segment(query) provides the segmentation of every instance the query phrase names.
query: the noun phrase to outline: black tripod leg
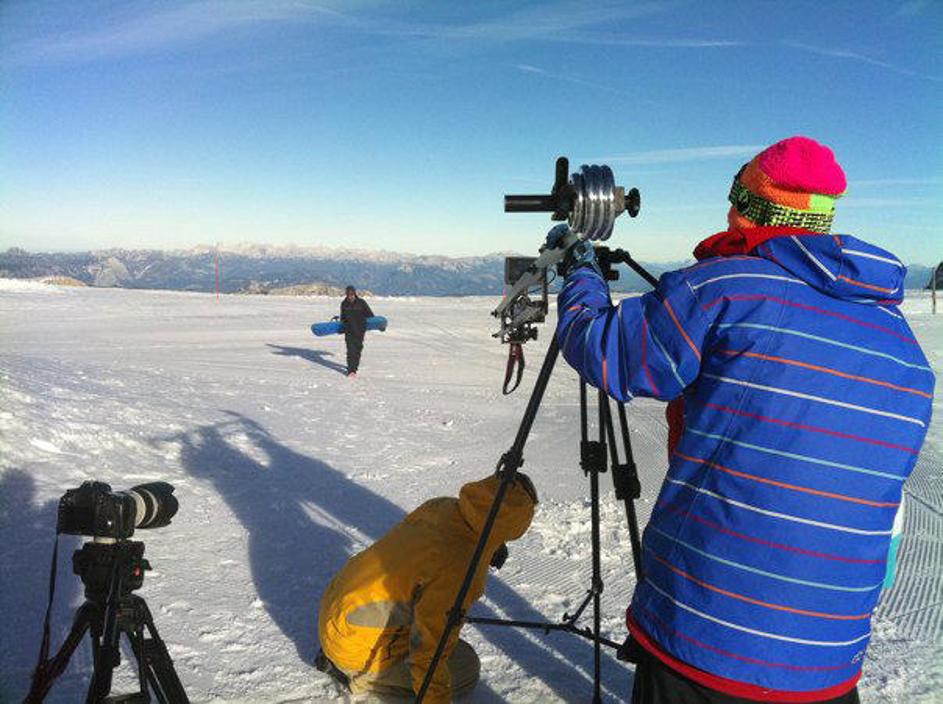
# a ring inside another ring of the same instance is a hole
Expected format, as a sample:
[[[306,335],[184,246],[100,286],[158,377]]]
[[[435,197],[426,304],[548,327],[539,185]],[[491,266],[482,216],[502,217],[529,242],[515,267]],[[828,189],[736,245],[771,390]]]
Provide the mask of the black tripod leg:
[[[601,645],[600,641],[601,633],[601,595],[603,588],[600,559],[600,522],[599,499],[599,472],[606,467],[602,459],[602,467],[597,465],[590,468],[592,565],[592,580],[594,619],[593,627],[594,643],[594,704],[601,702]],[[605,414],[603,410],[604,405],[608,410],[608,401],[604,392],[599,391],[598,402],[598,421],[599,443],[604,449],[605,445]]]
[[[618,409],[621,434],[626,455],[626,463],[620,466],[621,475],[619,483],[623,486],[622,493],[624,498],[633,557],[637,581],[641,582],[643,578],[643,571],[641,567],[641,561],[642,547],[635,501],[641,495],[641,488],[633,453],[624,403],[618,402]]]
[[[189,704],[189,700],[175,670],[165,643],[160,637],[153,620],[152,614],[143,598],[132,595],[134,612],[136,616],[138,631],[137,638],[131,638],[132,648],[148,684],[161,704]]]
[[[55,655],[38,666],[32,680],[31,689],[24,700],[24,704],[38,704],[44,700],[56,679],[61,675],[78,645],[95,620],[100,618],[99,608],[91,602],[85,602],[77,611],[69,634]],[[93,634],[93,650],[97,648],[97,640]]]
[[[611,451],[613,480],[617,500],[624,501],[629,532],[634,569],[637,581],[641,579],[641,559],[639,533],[636,510],[634,502],[641,494],[629,436],[624,403],[618,403],[622,439],[627,461],[623,464],[619,462],[618,453],[610,406],[607,399],[604,409],[604,421]]]
[[[449,636],[464,616],[462,606],[470,588],[475,573],[481,561],[487,542],[508,487],[515,478],[519,467],[523,464],[523,449],[534,421],[559,353],[559,343],[554,334],[520,425],[513,445],[500,459],[497,470],[502,479],[473,554],[461,586],[454,602],[447,615],[446,626],[440,638],[433,656],[415,700],[416,704],[421,704],[444,652]]]

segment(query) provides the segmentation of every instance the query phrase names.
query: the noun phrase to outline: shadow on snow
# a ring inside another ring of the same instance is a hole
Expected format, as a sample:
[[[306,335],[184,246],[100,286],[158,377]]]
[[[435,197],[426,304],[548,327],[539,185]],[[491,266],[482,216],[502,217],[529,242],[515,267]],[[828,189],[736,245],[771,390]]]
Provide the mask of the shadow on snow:
[[[325,351],[294,347],[289,347],[267,343],[268,347],[272,348],[272,354],[283,356],[293,356],[298,357],[319,365],[336,372],[346,375],[347,367],[324,358],[333,356],[333,353]]]
[[[49,586],[49,571],[56,533],[58,498],[39,505],[35,501],[35,481],[25,470],[13,468],[5,471],[0,478],[0,561],[3,571],[0,592],[0,702],[21,701],[29,689],[32,673],[37,663]],[[82,595],[81,582],[72,572],[72,552],[80,546],[79,537],[66,535],[60,537],[57,565],[57,585],[50,634],[50,654],[54,654],[70,630],[75,609]],[[92,666],[90,639],[86,636],[73,653],[69,665],[50,691],[47,703],[84,701]]]
[[[332,577],[352,555],[376,540],[406,515],[399,506],[348,479],[344,474],[319,460],[294,451],[276,441],[258,422],[230,411],[229,420],[160,440],[180,444],[182,465],[192,476],[212,483],[248,531],[250,565],[257,592],[273,620],[294,645],[303,661],[312,663],[317,650],[317,602]],[[540,679],[563,700],[570,701],[586,697],[592,687],[592,644],[564,633],[541,638],[509,628],[482,627],[482,634],[531,676]],[[543,616],[506,584],[493,576],[488,583],[487,596],[504,614],[523,620],[543,620]],[[604,658],[604,678],[623,700],[630,684],[626,670],[611,657]],[[266,459],[263,464],[237,449],[229,440],[230,435],[247,436]],[[478,701],[500,701],[482,681],[471,696]],[[476,615],[499,616],[480,602],[476,607]]]

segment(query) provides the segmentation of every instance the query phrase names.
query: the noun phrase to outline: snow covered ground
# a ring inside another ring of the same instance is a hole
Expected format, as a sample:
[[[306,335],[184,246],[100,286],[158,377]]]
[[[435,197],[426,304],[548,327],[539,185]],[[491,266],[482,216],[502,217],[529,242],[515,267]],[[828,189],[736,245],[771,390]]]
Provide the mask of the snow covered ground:
[[[69,288],[0,280],[0,701],[19,701],[25,693],[38,650],[59,496],[89,478],[107,481],[118,491],[144,481],[165,480],[176,486],[181,508],[171,527],[134,534],[145,542],[152,567],[142,590],[193,702],[290,702],[345,701],[345,696],[309,664],[316,649],[316,610],[321,590],[349,555],[361,549],[425,499],[455,493],[463,482],[487,475],[513,439],[551,329],[527,347],[528,372],[521,390],[507,398],[500,394],[506,351],[491,338],[493,298],[371,299],[372,307],[391,320],[389,331],[367,338],[360,379],[345,379],[343,339],[311,337],[308,325],[334,315],[340,301]],[[535,480],[542,499],[532,530],[511,549],[511,557],[476,612],[530,620],[557,619],[578,606],[590,581],[589,487],[577,465],[578,387],[575,372],[559,364],[527,447],[525,469]],[[898,584],[881,605],[861,687],[864,702],[943,702],[943,478],[942,413],[937,399],[934,424],[912,480]],[[468,627],[463,631],[482,658],[482,681],[466,702],[587,701],[592,681],[592,644],[572,635]],[[616,641],[624,637],[623,612],[634,582],[624,508],[615,502],[609,475],[602,476],[604,632]],[[644,524],[666,466],[662,405],[642,400],[629,408],[633,445],[644,484],[639,519]],[[58,646],[82,597],[80,583],[71,573],[71,553],[82,541],[69,535],[61,539],[53,644]],[[943,315],[933,318],[926,295],[918,291],[903,306],[936,371],[943,370]],[[83,642],[48,699],[52,702],[82,701],[90,668],[90,647]],[[607,654],[603,670],[605,701],[625,701],[630,690],[631,670]]]

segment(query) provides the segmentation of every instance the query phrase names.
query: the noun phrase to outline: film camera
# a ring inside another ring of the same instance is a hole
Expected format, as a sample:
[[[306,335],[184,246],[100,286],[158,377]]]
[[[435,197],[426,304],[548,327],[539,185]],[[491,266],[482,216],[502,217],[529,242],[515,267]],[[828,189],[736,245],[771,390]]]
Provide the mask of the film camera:
[[[505,297],[491,314],[500,320],[500,330],[493,336],[513,346],[537,337],[535,325],[544,322],[548,310],[547,291],[548,285],[547,270],[563,261],[568,250],[581,239],[600,243],[611,236],[616,218],[626,211],[633,219],[640,211],[640,194],[636,188],[627,189],[616,185],[611,169],[604,165],[582,165],[579,171],[568,176],[569,162],[566,157],[558,157],[555,169],[555,181],[549,195],[506,195],[504,205],[505,213],[550,212],[552,221],[566,221],[566,233],[552,249],[542,248],[539,257],[508,257],[505,262]],[[604,251],[597,248],[599,255]]]
[[[555,267],[564,266],[569,250],[581,240],[593,242],[605,241],[611,236],[616,218],[626,211],[633,218],[639,214],[641,202],[638,189],[616,186],[612,170],[607,165],[581,165],[580,171],[568,176],[569,160],[561,156],[556,161],[555,180],[549,195],[505,195],[504,212],[519,213],[550,212],[552,221],[565,221],[566,225],[558,225],[551,233],[559,229],[559,236],[555,245],[542,247],[538,257],[506,257],[504,274],[505,296],[491,314],[500,321],[500,329],[492,335],[510,346],[502,390],[505,395],[512,393],[520,383],[525,369],[523,346],[527,341],[537,339],[537,325],[545,321],[549,309],[548,292],[549,282],[548,271]],[[596,255],[603,274],[609,280],[618,279],[618,272],[612,268],[615,263],[626,263],[650,282],[655,281],[624,251],[595,246]]]
[[[129,538],[136,528],[155,528],[167,526],[179,508],[177,500],[173,495],[174,487],[167,482],[152,482],[134,487],[125,492],[112,492],[110,484],[94,481],[86,481],[79,488],[67,490],[60,500],[58,510],[57,533],[63,533],[121,540]]]

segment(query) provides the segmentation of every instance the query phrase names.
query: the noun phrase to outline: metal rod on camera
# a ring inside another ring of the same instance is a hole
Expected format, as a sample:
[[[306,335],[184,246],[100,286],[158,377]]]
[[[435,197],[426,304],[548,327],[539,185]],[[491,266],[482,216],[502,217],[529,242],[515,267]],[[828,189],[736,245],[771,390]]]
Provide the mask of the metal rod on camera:
[[[497,472],[502,479],[487,517],[461,586],[454,602],[447,614],[446,624],[415,700],[416,704],[421,703],[431,683],[435,670],[441,659],[448,639],[452,631],[465,615],[462,607],[480,562],[508,487],[514,481],[518,469],[523,463],[523,449],[534,421],[559,353],[559,343],[554,333],[512,447],[500,459],[497,466]]]
[[[504,200],[504,211],[509,213],[516,212],[553,212],[557,207],[553,195],[505,195]]]

